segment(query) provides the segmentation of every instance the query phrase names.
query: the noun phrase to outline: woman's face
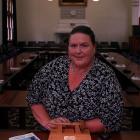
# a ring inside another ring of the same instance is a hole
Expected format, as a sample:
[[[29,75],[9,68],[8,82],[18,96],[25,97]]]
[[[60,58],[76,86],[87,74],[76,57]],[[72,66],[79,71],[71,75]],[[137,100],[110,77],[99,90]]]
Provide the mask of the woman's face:
[[[69,39],[68,53],[73,65],[77,66],[78,67],[83,67],[90,66],[93,61],[93,58],[95,54],[95,45],[93,45],[89,36],[83,33],[74,33],[76,34],[72,34]]]

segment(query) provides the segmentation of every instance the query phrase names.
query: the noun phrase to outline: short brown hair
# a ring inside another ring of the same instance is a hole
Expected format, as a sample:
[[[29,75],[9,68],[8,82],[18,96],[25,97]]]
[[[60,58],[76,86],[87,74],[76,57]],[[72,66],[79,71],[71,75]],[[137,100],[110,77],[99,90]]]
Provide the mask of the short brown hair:
[[[70,37],[72,34],[78,33],[82,33],[85,34],[89,36],[92,42],[92,44],[95,44],[95,37],[94,33],[90,27],[82,25],[74,27],[70,33]]]

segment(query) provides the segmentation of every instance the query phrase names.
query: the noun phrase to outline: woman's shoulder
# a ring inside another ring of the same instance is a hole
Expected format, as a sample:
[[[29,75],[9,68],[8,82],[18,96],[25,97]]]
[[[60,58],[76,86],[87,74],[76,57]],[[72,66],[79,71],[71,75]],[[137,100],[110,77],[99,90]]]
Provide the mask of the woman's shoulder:
[[[53,62],[56,63],[61,64],[69,62],[68,61],[68,56],[64,55],[62,56],[60,56],[56,58],[53,60],[52,59],[52,64]]]
[[[38,77],[42,76],[42,80],[43,78],[44,77],[49,76],[51,73],[51,75],[57,72],[64,71],[66,70],[68,65],[67,66],[69,59],[68,61],[68,57],[66,56],[61,56],[49,62],[43,66],[39,69],[35,76]]]
[[[98,58],[95,59],[95,62],[94,66],[95,64],[95,69],[96,69],[102,73],[107,73],[105,74],[109,73],[107,74],[113,74],[114,72],[114,71],[111,67],[110,65],[109,67],[109,65]]]
[[[59,65],[67,64],[68,62],[68,57],[66,56],[60,56],[56,58],[49,62],[48,65],[56,66]]]
[[[50,69],[51,70],[55,68],[55,69],[61,67],[68,65],[69,61],[68,57],[66,56],[60,56],[47,63],[44,67],[44,69]]]

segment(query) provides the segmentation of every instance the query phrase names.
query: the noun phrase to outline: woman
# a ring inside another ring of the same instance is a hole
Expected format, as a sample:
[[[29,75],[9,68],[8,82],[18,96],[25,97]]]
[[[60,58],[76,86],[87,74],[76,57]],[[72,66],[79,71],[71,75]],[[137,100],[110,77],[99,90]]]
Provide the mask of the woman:
[[[117,131],[120,129],[122,110],[122,98],[120,93],[121,91],[119,83],[112,69],[107,65],[95,57],[95,52],[96,48],[95,43],[95,37],[93,31],[89,27],[83,26],[77,26],[71,31],[68,44],[68,56],[62,56],[52,61],[43,67],[35,76],[29,88],[29,92],[27,96],[27,100],[31,108],[33,114],[36,120],[45,128],[50,130],[55,127],[56,127],[56,123],[67,123],[71,122],[84,121],[85,127],[89,129],[92,132]]]

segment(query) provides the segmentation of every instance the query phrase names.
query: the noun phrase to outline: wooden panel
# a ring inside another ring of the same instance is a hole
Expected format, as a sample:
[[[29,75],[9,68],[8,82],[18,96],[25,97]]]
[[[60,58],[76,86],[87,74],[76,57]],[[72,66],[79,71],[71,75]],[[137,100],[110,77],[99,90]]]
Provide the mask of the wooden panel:
[[[134,36],[129,38],[130,47],[133,52],[138,53],[139,52],[140,54],[140,36]]]
[[[0,107],[27,107],[27,104],[25,99],[26,97],[27,91],[23,91],[17,90],[18,91],[14,90],[6,90],[1,94],[0,95]]]

